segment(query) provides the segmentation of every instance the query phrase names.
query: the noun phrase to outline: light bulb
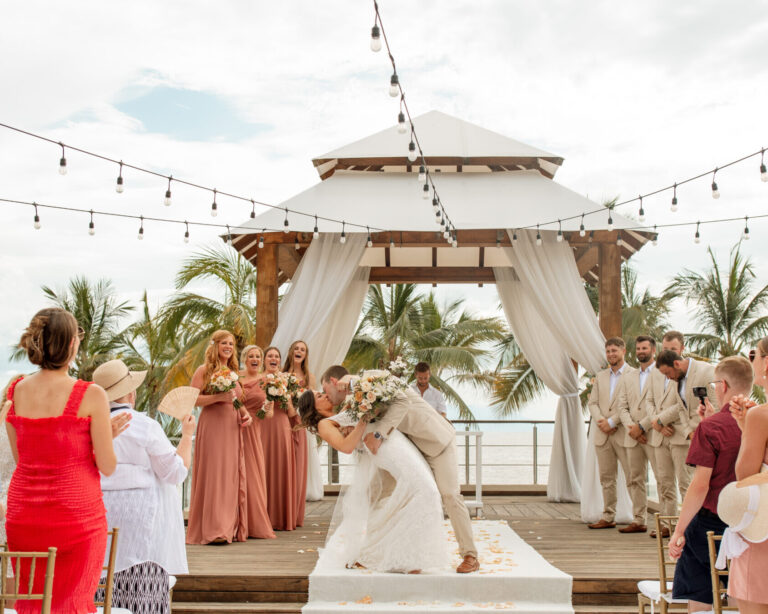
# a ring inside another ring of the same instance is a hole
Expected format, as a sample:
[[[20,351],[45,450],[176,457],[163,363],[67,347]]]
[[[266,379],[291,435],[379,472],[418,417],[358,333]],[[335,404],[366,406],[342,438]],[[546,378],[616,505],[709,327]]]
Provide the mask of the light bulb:
[[[676,196],[673,196],[671,203],[671,211],[675,213],[678,209],[678,200]]]
[[[298,241],[298,237],[297,239],[296,237],[294,247],[295,245],[295,250],[298,251],[300,250],[300,245]]]
[[[444,239],[448,239],[450,235],[449,234],[448,230],[446,228],[443,233],[443,237]]]
[[[371,38],[370,47],[373,52],[377,52],[381,50],[382,46],[380,35],[380,29],[377,25],[373,25],[371,32]]]
[[[164,203],[165,206],[171,206],[172,202],[171,195],[171,191],[172,190],[168,189],[165,194]]]
[[[639,211],[639,220],[640,222],[644,222],[645,220],[645,214],[644,210],[641,205],[641,207]]]
[[[123,193],[124,191],[124,183],[123,178],[122,176],[118,176],[116,184],[116,192],[119,193]]]
[[[143,240],[144,238],[144,231],[143,227],[139,229],[139,231],[137,237],[138,240]]]
[[[418,176],[418,180],[421,184],[422,183],[426,180],[426,170],[424,166],[425,165],[420,165],[419,170]]]
[[[432,203],[433,205],[433,209],[436,214],[439,212],[439,202],[437,199],[437,197],[433,197]]]
[[[373,247],[373,244],[371,239],[369,235],[366,245],[367,245],[368,249],[369,248]]]
[[[743,233],[743,238],[744,240],[748,240],[750,239],[749,228],[747,227],[745,227]]]
[[[95,227],[94,222],[91,221],[89,224],[89,235],[94,236],[95,234]]]
[[[622,242],[621,233],[619,232],[617,236],[617,239],[616,244],[620,246],[621,246]]]
[[[211,211],[211,215],[212,217],[216,217],[218,213],[217,208],[217,204],[215,200],[214,200],[212,204]]]
[[[343,232],[340,238],[340,242],[341,244],[345,244],[346,240],[345,234]]]
[[[609,231],[613,230],[613,220],[609,213],[608,224],[608,229]]]
[[[429,192],[429,184],[425,183],[423,186],[422,196],[424,200],[428,200],[430,195]]]
[[[700,234],[698,230],[695,234],[695,237],[694,242],[697,244],[701,243],[700,242]]]
[[[556,238],[557,242],[562,242],[563,238],[563,235],[561,230],[558,230],[557,236]]]
[[[401,111],[398,115],[398,132],[402,134],[404,134],[407,130],[406,122],[405,118],[405,114]]]
[[[454,237],[452,244],[453,247],[456,248],[458,247],[458,242]]]
[[[315,226],[313,232],[313,239],[318,239],[319,237],[319,233],[318,228],[319,227]]]
[[[390,249],[394,249],[395,247],[395,243],[393,239],[390,239],[390,241],[389,245]]]
[[[537,246],[541,246],[542,244],[542,239],[540,233],[537,232],[536,243]]]
[[[760,166],[761,181],[764,182],[768,182],[768,169],[767,169],[765,164],[763,162]]]
[[[184,243],[189,243],[189,232],[187,231],[185,231],[184,238]]]
[[[287,217],[284,221],[284,227],[283,231],[284,233],[288,233],[289,231],[289,223]]]
[[[67,173],[67,163],[66,159],[63,155],[60,160],[59,169],[59,174],[62,175],[66,175]]]
[[[389,95],[392,97],[397,97],[399,94],[399,78],[395,72],[391,77],[390,82]]]
[[[657,246],[658,244],[658,235],[657,233],[653,235],[652,242],[653,246]]]
[[[416,148],[415,144],[413,140],[411,140],[408,149],[409,149],[408,154],[408,159],[411,163],[415,161],[417,157]]]
[[[713,199],[718,199],[720,198],[720,194],[717,183],[713,181],[711,186]]]
[[[40,219],[38,214],[35,214],[34,218],[34,222],[33,225],[35,230],[39,230],[41,227]]]
[[[580,237],[584,237],[586,234],[585,227],[583,223],[580,225],[580,229],[579,231]]]
[[[516,245],[518,240],[516,232],[514,234],[513,232],[512,243],[514,247]]]
[[[259,237],[258,248],[260,249],[264,247],[264,244],[263,237]]]

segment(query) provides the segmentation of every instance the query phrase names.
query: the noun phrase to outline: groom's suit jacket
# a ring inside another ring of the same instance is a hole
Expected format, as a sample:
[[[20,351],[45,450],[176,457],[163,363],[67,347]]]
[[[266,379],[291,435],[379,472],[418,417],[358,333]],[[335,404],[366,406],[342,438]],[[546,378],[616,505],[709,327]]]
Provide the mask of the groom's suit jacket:
[[[445,450],[448,445],[455,442],[455,430],[451,423],[439,414],[417,393],[408,388],[396,396],[388,406],[381,417],[367,427],[366,432],[379,432],[385,437],[389,435],[393,429],[397,429],[408,437],[421,452],[427,457],[435,457]],[[368,371],[363,374],[376,375],[375,371]]]

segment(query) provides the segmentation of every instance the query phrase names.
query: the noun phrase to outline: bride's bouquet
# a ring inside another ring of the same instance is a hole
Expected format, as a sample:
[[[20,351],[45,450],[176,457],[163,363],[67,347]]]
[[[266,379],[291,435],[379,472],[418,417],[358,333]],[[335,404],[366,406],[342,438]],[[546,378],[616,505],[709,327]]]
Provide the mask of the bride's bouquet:
[[[270,373],[265,375],[262,385],[266,395],[266,400],[277,403],[283,409],[287,408],[289,402],[299,389],[298,381],[294,374],[280,373]]]
[[[213,373],[209,386],[210,389],[215,393],[223,393],[233,390],[236,386],[239,376],[237,373],[225,367],[224,367]],[[235,409],[242,407],[242,403],[239,399],[235,397],[233,403]]]
[[[359,420],[366,415],[372,420],[376,418],[382,405],[390,402],[400,392],[406,389],[407,384],[398,377],[387,371],[378,371],[373,375],[367,375],[363,373],[360,377],[351,379],[349,391],[340,409],[347,412]]]

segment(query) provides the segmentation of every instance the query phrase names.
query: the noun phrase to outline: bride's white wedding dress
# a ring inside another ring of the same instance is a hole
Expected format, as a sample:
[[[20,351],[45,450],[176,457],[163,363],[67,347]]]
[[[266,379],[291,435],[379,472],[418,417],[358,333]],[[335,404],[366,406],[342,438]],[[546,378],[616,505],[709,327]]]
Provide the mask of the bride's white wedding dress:
[[[352,481],[337,503],[325,547],[320,553],[318,568],[349,566],[359,563],[368,569],[383,572],[405,572],[443,567],[449,564],[448,544],[444,527],[441,499],[430,468],[417,448],[399,431],[393,430],[374,456],[361,442],[354,454],[357,461]],[[355,419],[346,412],[326,419],[337,423],[341,427],[356,425]]]

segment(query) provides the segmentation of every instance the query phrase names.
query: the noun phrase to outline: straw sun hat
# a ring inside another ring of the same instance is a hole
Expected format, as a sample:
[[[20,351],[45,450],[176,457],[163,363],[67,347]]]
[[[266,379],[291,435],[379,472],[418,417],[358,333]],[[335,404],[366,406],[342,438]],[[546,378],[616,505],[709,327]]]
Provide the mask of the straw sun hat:
[[[122,360],[116,359],[107,362],[99,366],[93,373],[93,381],[105,390],[109,401],[113,401],[122,397],[137,389],[142,383],[146,377],[147,371],[131,372]]]
[[[747,540],[754,543],[765,541],[768,537],[768,475],[764,468],[762,472],[739,482],[730,482],[721,492],[718,503],[718,516],[730,527],[732,531],[736,531]]]

